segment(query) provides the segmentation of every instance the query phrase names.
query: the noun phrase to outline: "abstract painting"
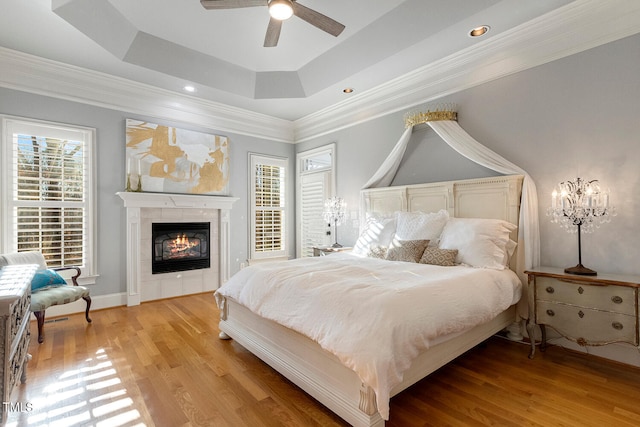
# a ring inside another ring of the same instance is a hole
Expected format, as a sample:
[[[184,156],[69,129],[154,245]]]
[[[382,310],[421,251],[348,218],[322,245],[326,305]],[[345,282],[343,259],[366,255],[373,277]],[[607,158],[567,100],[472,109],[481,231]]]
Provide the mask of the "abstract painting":
[[[229,166],[228,141],[226,137],[130,119],[126,119],[126,163],[128,190],[135,191],[192,194],[228,195],[229,181]]]

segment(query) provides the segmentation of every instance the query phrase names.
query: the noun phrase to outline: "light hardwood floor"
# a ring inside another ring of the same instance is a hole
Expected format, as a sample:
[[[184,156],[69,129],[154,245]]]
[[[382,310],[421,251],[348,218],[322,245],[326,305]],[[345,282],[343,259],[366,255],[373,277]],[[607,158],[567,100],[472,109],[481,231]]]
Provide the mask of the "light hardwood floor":
[[[211,293],[146,303],[133,308],[122,307],[92,312],[93,324],[87,325],[81,314],[45,325],[45,342],[39,346],[34,338],[29,349],[33,357],[29,365],[27,384],[20,386],[11,401],[23,403],[25,412],[10,412],[7,426],[232,426],[341,426],[345,423],[234,342],[218,340],[218,313]],[[392,399],[389,427],[498,425],[503,426],[611,426],[640,425],[640,370],[554,347],[528,360],[528,346],[493,338]],[[37,337],[35,323],[31,324],[32,337]]]

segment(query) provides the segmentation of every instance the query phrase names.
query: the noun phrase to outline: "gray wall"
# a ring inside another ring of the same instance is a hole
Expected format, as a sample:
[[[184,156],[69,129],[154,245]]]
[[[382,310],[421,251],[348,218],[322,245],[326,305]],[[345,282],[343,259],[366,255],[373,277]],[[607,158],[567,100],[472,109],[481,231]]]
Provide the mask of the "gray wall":
[[[451,95],[442,101],[458,103],[460,125],[477,140],[527,171],[537,183],[540,206],[542,264],[563,267],[577,263],[577,244],[575,236],[550,223],[545,215],[552,189],[557,182],[578,176],[600,180],[611,188],[613,202],[618,208],[618,215],[592,234],[583,236],[583,264],[602,272],[640,274],[637,239],[640,229],[636,216],[640,213],[639,195],[640,123],[638,117],[640,98],[640,35],[625,39]],[[124,136],[126,118],[142,119],[201,131],[224,134],[213,129],[202,128],[0,88],[0,113],[97,128],[98,244],[98,267],[100,275],[92,294],[103,295],[125,291],[125,212],[122,201],[114,194],[124,188],[125,161]],[[241,198],[234,206],[231,222],[231,273],[235,272],[248,256],[247,157],[250,152],[290,157],[290,171],[294,170],[294,153],[332,142],[337,142],[337,178],[340,195],[346,199],[354,219],[337,230],[342,244],[353,244],[357,238],[357,206],[360,187],[370,178],[389,153],[404,130],[403,113],[399,112],[294,146],[229,133],[231,162],[231,196]],[[494,174],[460,157],[429,130],[415,132],[394,185],[484,176]],[[288,221],[290,254],[294,253],[294,221]],[[293,174],[290,175],[288,200],[293,200]],[[291,204],[287,215],[293,219],[295,210]]]
[[[599,180],[611,189],[612,202],[617,208],[619,214],[592,234],[583,234],[582,250],[583,264],[598,271],[626,274],[640,274],[638,238],[640,227],[637,217],[640,212],[639,170],[640,150],[638,139],[640,132],[640,36],[633,36],[451,95],[438,101],[458,104],[459,123],[472,137],[528,172],[537,184],[541,233],[541,264],[552,266],[565,267],[577,264],[577,237],[550,223],[545,211],[549,204],[553,188],[558,182],[579,177]],[[359,189],[374,173],[389,153],[403,132],[403,111],[297,145],[298,152],[334,141],[337,145],[337,179],[340,196],[344,197],[352,210],[357,210]],[[494,173],[464,160],[428,128],[414,133],[394,185],[486,176]],[[353,244],[357,238],[357,223],[353,221],[338,228],[338,232],[343,244]]]
[[[290,171],[294,170],[295,161],[294,146],[290,144],[280,143],[193,126],[102,108],[6,89],[0,88],[0,114],[10,115],[96,128],[97,192],[97,215],[98,219],[97,242],[98,261],[97,270],[100,276],[92,290],[92,296],[126,292],[126,255],[124,250],[126,241],[126,214],[123,202],[115,193],[125,188],[125,119],[131,118],[194,130],[228,136],[230,145],[230,196],[240,198],[233,206],[231,218],[231,273],[235,273],[248,256],[248,153],[252,152],[289,158]],[[289,221],[287,225],[289,254],[295,254],[295,221]],[[294,175],[290,173],[288,179],[288,189],[287,200],[294,201]],[[294,206],[291,202],[287,212],[288,218],[294,218],[295,212]]]

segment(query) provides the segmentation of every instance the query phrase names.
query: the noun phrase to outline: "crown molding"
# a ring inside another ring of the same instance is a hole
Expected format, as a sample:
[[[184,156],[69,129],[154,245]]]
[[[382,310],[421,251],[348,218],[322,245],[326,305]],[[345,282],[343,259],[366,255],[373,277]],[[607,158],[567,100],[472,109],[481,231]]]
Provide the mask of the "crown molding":
[[[269,140],[290,143],[306,141],[383,116],[408,109],[487,82],[629,36],[640,32],[640,0],[577,0],[563,7],[439,60],[355,96],[294,121],[290,121],[212,101],[205,100],[99,72],[58,62],[0,47],[0,87],[8,88],[131,113],[194,124],[222,132],[228,132]]]
[[[204,100],[115,76],[62,63],[0,47],[0,87],[12,89],[121,111],[169,120],[174,120],[210,128],[220,132],[228,132],[281,142],[294,143],[294,135],[293,122],[216,102]]]
[[[636,0],[577,0],[565,6],[440,60],[434,62],[346,100],[295,121],[295,142],[303,142],[386,115],[411,108],[478,85],[614,41],[640,32],[640,2]]]

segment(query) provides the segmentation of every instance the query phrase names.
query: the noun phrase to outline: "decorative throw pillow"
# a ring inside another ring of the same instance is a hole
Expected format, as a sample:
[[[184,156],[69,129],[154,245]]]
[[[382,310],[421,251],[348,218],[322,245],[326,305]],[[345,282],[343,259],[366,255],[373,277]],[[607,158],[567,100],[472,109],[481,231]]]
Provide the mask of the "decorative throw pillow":
[[[395,238],[402,240],[429,240],[436,244],[444,227],[449,219],[449,214],[445,209],[438,212],[433,213],[413,212],[397,212],[396,217],[397,225]]]
[[[32,292],[43,288],[50,287],[66,285],[65,279],[56,272],[50,269],[44,270],[38,270],[34,276],[31,282],[31,288]]]
[[[420,260],[425,249],[429,245],[429,240],[394,240],[394,241],[387,251],[386,258],[387,260],[398,261],[412,262],[416,263]]]
[[[419,262],[423,264],[427,264],[443,266],[455,266],[456,257],[459,251],[455,249],[442,249],[434,247],[427,247],[424,252]]]
[[[373,246],[369,248],[369,250],[367,254],[367,257],[373,258],[384,259],[386,258],[388,248],[384,246],[378,245],[373,245]]]
[[[447,223],[442,233],[439,245],[440,249],[458,249],[456,263],[461,263],[479,268],[489,268],[501,270],[505,268],[504,263],[506,248],[510,233],[517,228],[515,225],[502,220],[473,218],[451,218]]]
[[[396,222],[395,217],[383,217],[373,214],[368,214],[366,222],[359,237],[354,246],[352,253],[359,256],[368,256],[370,248],[377,246],[388,247],[390,244],[394,234],[396,226]]]

